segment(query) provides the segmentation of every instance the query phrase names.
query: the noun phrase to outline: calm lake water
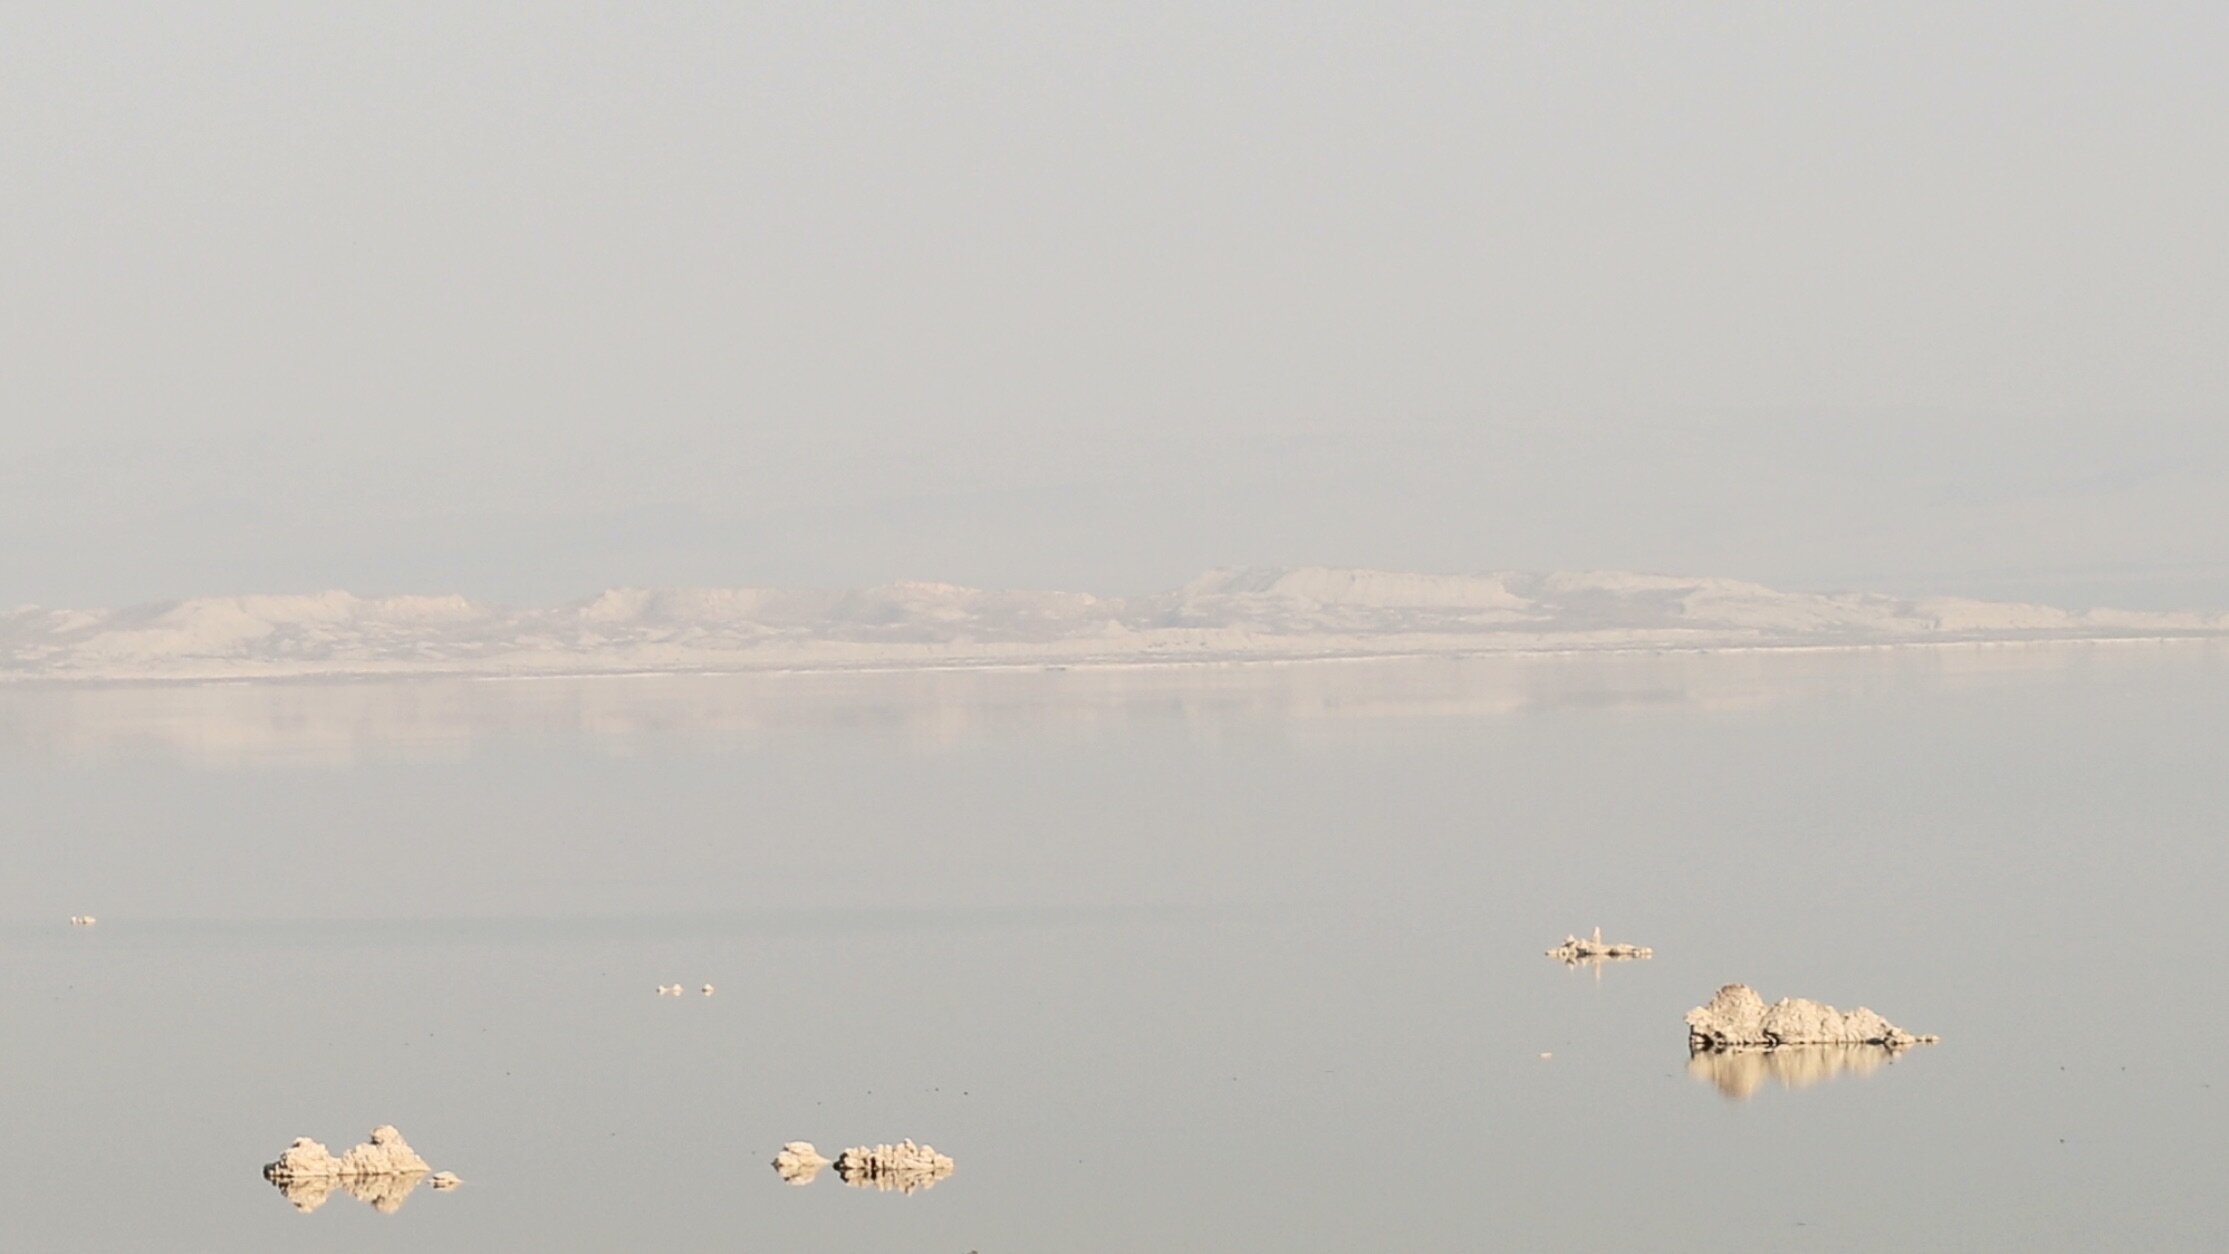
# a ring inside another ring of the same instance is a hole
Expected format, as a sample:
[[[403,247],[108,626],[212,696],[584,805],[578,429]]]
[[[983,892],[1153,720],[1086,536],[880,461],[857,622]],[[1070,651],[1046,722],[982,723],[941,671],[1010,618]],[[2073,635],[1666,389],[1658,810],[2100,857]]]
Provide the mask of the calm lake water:
[[[2229,1021],[2219,957],[2229,868],[2229,648],[2192,644],[920,675],[0,690],[0,1246],[30,1250],[982,1250],[2214,1249],[2229,1245],[2229,1081],[2216,1074]],[[1883,1064],[1874,1054],[1691,1069],[1681,1016],[1727,981],[1877,1011],[1944,1041]],[[343,1149],[382,1122],[467,1183],[383,1214],[343,1194],[300,1214],[258,1172],[297,1134]],[[780,1182],[768,1161],[790,1139],[836,1148],[911,1137],[954,1156],[956,1174],[914,1195]],[[1657,956],[1596,971],[1553,963],[1541,950],[1594,925]]]

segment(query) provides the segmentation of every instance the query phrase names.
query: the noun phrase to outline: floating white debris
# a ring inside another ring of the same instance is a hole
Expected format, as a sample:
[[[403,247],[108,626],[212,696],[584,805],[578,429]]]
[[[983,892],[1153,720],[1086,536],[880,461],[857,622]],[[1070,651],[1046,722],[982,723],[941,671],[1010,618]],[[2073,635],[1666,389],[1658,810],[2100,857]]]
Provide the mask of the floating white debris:
[[[701,991],[702,995],[708,997],[715,995],[715,987],[709,983],[702,986]]]
[[[95,916],[87,915],[70,916],[69,922],[72,926],[87,927],[96,925],[98,921]]]

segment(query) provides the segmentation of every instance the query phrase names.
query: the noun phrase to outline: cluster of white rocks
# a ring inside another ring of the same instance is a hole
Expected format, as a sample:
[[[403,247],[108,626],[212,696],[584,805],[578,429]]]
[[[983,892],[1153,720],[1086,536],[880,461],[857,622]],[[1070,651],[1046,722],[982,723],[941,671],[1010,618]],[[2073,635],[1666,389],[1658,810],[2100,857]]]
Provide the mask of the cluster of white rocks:
[[[1785,999],[1768,1006],[1754,990],[1743,984],[1724,985],[1709,1002],[1687,1013],[1691,1053],[1737,1050],[1772,1050],[1787,1046],[1832,1045],[1872,1045],[1898,1050],[1939,1040],[1935,1036],[1908,1033],[1866,1007],[1841,1013],[1832,1006],[1801,998]]]
[[[687,989],[682,985],[677,983],[672,985],[660,985],[656,987],[656,995],[678,997],[685,996]],[[710,984],[701,985],[700,993],[706,997],[714,996],[715,991],[714,986]]]
[[[954,1160],[930,1147],[906,1140],[894,1145],[884,1144],[846,1149],[833,1162],[838,1176],[849,1186],[907,1193],[929,1188],[954,1173]],[[787,1142],[772,1163],[783,1180],[794,1185],[809,1184],[830,1161],[809,1142]]]
[[[295,1139],[276,1161],[266,1164],[262,1173],[302,1212],[317,1210],[335,1190],[343,1191],[387,1214],[397,1209],[422,1180],[443,1191],[462,1182],[450,1172],[429,1175],[430,1165],[410,1147],[397,1128],[384,1124],[371,1132],[369,1139],[336,1157],[321,1143],[305,1137]]]
[[[1705,1004],[1687,1012],[1692,1074],[1709,1080],[1731,1097],[1745,1098],[1769,1081],[1799,1089],[1845,1073],[1866,1074],[1911,1046],[1938,1042],[1938,1036],[1909,1033],[1865,1006],[1846,1012],[1810,999],[1790,998],[1769,1005],[1752,988],[1739,983],[1725,985]],[[1546,955],[1572,965],[1649,958],[1654,950],[1644,946],[1605,942],[1598,926],[1590,937],[1569,936]]]
[[[98,921],[95,916],[87,915],[75,915],[70,917],[69,922],[72,926],[87,927],[96,925]]]

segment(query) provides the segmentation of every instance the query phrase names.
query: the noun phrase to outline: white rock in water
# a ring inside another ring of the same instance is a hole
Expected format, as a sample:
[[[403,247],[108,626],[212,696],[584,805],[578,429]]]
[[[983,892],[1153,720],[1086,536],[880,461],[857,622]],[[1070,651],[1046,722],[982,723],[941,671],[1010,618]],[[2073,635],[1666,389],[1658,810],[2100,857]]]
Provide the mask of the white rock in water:
[[[335,1158],[321,1142],[298,1137],[277,1160],[265,1165],[263,1175],[281,1189],[291,1203],[304,1212],[318,1209],[335,1189],[343,1190],[381,1211],[389,1213],[399,1208],[430,1167],[407,1143],[398,1130],[387,1124],[374,1129],[368,1141]]]
[[[819,1154],[815,1146],[809,1142],[797,1141],[786,1144],[773,1161],[773,1165],[784,1181],[794,1185],[809,1184],[822,1168],[829,1165],[830,1160]]]
[[[277,1160],[264,1166],[265,1178],[277,1181],[296,1179],[337,1178],[340,1174],[340,1160],[334,1157],[323,1144],[305,1137],[297,1137]]]
[[[1617,959],[1644,959],[1652,957],[1654,951],[1649,947],[1620,943],[1607,943],[1602,938],[1601,928],[1596,927],[1590,939],[1567,935],[1563,944],[1546,952],[1546,956],[1557,958],[1569,964]]]
[[[410,1147],[396,1128],[390,1125],[383,1125],[373,1130],[368,1141],[349,1150],[340,1160],[340,1175],[361,1177],[423,1173],[431,1169],[429,1164]]]
[[[1710,1002],[1687,1013],[1691,1052],[1737,1049],[1769,1049],[1797,1045],[1877,1045],[1894,1050],[1937,1041],[1938,1037],[1909,1034],[1865,1007],[1839,1013],[1834,1007],[1805,999],[1785,999],[1768,1007],[1756,992],[1743,984],[1723,985]]]
[[[929,1147],[906,1140],[896,1145],[848,1148],[836,1161],[834,1168],[847,1185],[908,1193],[929,1187],[951,1175],[954,1169],[953,1160]]]
[[[71,925],[85,927],[94,926],[98,921],[95,916],[85,915],[71,916],[69,921]]]
[[[428,1181],[431,1188],[444,1191],[455,1188],[462,1183],[461,1179],[452,1172],[443,1171],[432,1175]]]

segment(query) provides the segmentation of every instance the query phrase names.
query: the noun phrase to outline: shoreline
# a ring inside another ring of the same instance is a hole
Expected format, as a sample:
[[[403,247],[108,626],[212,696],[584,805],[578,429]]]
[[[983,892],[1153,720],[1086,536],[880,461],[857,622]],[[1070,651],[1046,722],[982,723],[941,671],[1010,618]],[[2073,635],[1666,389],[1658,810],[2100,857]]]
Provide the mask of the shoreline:
[[[376,684],[433,681],[490,683],[681,678],[880,676],[1148,671],[1311,666],[1433,661],[1527,661],[1660,656],[1739,657],[2118,646],[2229,645],[2229,632],[2197,631],[2132,634],[2003,635],[1940,639],[1916,638],[1832,641],[1699,642],[1666,639],[1564,644],[1526,644],[1500,648],[1472,646],[1271,651],[1133,656],[1048,652],[1007,657],[959,655],[947,658],[769,659],[756,664],[718,662],[504,669],[472,666],[362,666],[343,664],[327,668],[265,669],[251,664],[196,673],[29,673],[0,670],[0,691],[28,690]]]

